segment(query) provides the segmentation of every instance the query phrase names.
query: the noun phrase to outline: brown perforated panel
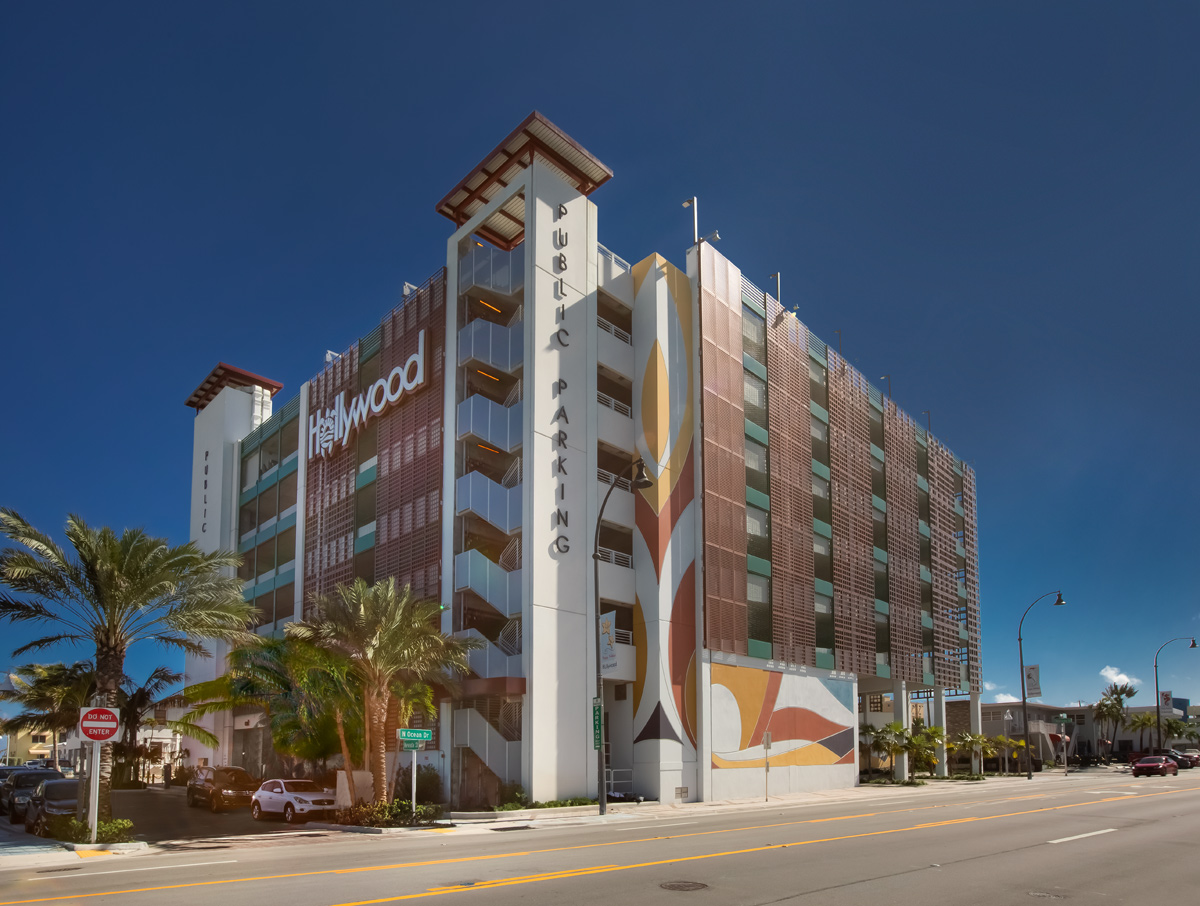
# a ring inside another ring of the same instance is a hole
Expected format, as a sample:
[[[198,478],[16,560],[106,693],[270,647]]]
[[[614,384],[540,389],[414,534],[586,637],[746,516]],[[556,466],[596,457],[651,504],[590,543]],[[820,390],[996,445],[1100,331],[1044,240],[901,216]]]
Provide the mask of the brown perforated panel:
[[[748,637],[746,594],[745,433],[741,322],[740,274],[705,244],[701,244],[701,353],[703,460],[703,484],[705,644],[710,649],[746,654]]]
[[[376,578],[394,576],[400,586],[410,584],[418,597],[438,597],[440,590],[442,461],[442,435],[446,282],[442,268],[382,322],[381,375],[388,375],[393,367],[402,366],[416,350],[420,330],[426,331],[428,383],[417,395],[384,415],[379,425],[378,454],[376,554]]]
[[[807,331],[794,315],[784,312],[779,302],[767,296],[767,348],[769,445],[768,450],[772,536],[772,609],[774,657],[793,664],[815,665],[815,630],[812,535],[813,513],[811,476],[810,391],[807,357]]]
[[[832,484],[834,618],[836,647],[835,665],[839,669],[870,676],[876,674],[875,655],[873,536],[871,509],[870,427],[868,385],[865,378],[831,349],[828,354],[829,369],[830,461]]]
[[[923,683],[920,583],[920,550],[915,427],[911,418],[890,400],[885,400],[885,462],[890,611],[891,615],[891,653],[892,677],[914,683]]]
[[[439,594],[441,459],[441,419],[443,410],[445,273],[443,268],[382,321],[381,373],[384,377],[416,351],[420,329],[426,329],[427,385],[378,418],[375,578],[394,575],[401,584],[411,582],[419,595]],[[305,616],[310,613],[313,596],[331,594],[337,584],[353,582],[354,570],[356,449],[354,441],[328,458],[314,457],[308,461],[306,482],[305,573]],[[332,407],[343,390],[349,399],[358,393],[358,348],[356,344],[311,380],[309,413],[301,413],[302,430],[307,430],[308,415]]]
[[[973,692],[979,692],[982,681],[982,671],[980,642],[981,636],[981,617],[976,476],[974,470],[964,464],[963,468],[964,482],[963,506],[964,510],[964,546],[966,550],[966,585],[968,597],[968,628],[971,637],[969,646],[970,666],[970,679]]]
[[[354,484],[357,467],[354,448],[352,444],[329,458],[313,457],[307,461],[306,483],[304,556],[305,560],[304,591],[304,615],[309,616],[313,596],[330,594],[337,584],[351,582],[353,577],[354,513],[355,509]],[[301,430],[307,430],[309,415],[333,407],[342,390],[349,396],[358,389],[357,347],[353,347],[311,380],[309,413],[301,413]]]
[[[930,517],[934,614],[934,672],[938,684],[950,689],[960,689],[961,683],[957,651],[968,644],[959,635],[957,584],[954,574],[956,561],[954,532],[955,520],[953,455],[933,437],[928,437],[928,448],[930,499]]]

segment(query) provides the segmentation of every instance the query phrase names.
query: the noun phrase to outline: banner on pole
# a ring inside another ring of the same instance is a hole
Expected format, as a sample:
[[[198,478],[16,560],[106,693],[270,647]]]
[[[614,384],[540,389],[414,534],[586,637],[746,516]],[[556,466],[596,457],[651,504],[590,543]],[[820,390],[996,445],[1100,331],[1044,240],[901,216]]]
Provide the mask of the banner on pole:
[[[1173,693],[1169,690],[1160,692],[1160,708],[1171,709],[1173,708]]]
[[[1025,670],[1026,694],[1028,698],[1041,697],[1042,693],[1040,686],[1040,669],[1039,665],[1026,665]]]
[[[616,612],[601,613],[600,622],[600,648],[601,672],[605,673],[615,669],[618,664],[615,635]]]

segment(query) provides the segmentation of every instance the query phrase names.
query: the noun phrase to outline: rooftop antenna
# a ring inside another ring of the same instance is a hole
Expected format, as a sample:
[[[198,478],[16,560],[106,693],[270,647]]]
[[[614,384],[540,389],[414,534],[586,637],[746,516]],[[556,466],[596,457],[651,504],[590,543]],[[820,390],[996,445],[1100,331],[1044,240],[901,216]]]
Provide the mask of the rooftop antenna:
[[[770,275],[770,278],[776,280],[776,292],[775,297],[782,307],[781,290],[780,288],[781,284],[781,275],[779,271]]]
[[[699,244],[698,221],[698,205],[696,196],[692,196],[690,199],[686,200],[682,203],[682,207],[687,208],[691,208],[693,212],[693,245]]]

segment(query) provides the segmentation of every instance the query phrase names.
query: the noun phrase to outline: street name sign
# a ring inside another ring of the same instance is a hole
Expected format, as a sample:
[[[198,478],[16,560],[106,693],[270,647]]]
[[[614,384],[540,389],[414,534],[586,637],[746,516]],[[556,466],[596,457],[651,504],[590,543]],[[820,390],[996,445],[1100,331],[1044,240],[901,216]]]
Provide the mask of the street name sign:
[[[397,738],[401,741],[420,741],[422,742],[432,740],[432,729],[422,729],[400,728],[397,731]]]
[[[403,740],[403,751],[419,751],[424,749],[425,745],[425,741],[411,740]]]

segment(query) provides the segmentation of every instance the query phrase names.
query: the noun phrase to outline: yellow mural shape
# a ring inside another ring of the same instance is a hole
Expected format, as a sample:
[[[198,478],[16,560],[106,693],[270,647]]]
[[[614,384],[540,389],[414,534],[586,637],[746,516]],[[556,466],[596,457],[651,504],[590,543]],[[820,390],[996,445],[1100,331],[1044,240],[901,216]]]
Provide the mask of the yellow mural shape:
[[[712,665],[711,684],[725,686],[732,694],[737,704],[741,722],[740,749],[747,749],[762,710],[769,678],[771,674],[767,671],[754,669],[740,669],[731,665],[715,663]]]
[[[832,765],[838,763],[840,757],[818,742],[796,749],[771,756],[770,762],[773,767]],[[720,768],[765,768],[765,760],[761,758],[738,760],[730,760],[714,754],[712,758],[714,766]]]
[[[669,433],[670,418],[668,377],[666,363],[660,342],[656,339],[653,345],[643,381],[641,403],[643,430],[647,445],[655,462],[662,462],[666,449]]]

